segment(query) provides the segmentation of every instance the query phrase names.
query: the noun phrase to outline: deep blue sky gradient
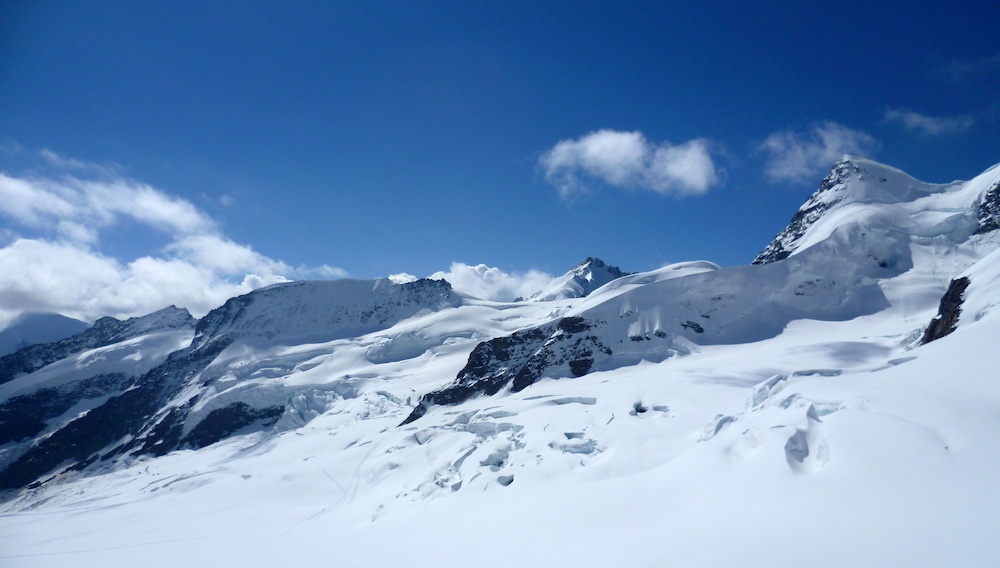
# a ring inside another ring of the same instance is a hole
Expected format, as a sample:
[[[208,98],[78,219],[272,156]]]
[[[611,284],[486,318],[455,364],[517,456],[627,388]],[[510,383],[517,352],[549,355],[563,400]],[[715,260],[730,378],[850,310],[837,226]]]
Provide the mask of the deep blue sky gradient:
[[[43,148],[86,162],[119,165],[129,176],[190,201],[218,220],[229,237],[290,265],[334,264],[361,278],[403,271],[424,276],[458,261],[524,271],[533,268],[559,274],[590,254],[632,270],[646,270],[674,261],[706,259],[725,265],[746,263],[774,236],[817,185],[823,173],[806,184],[766,180],[760,142],[771,133],[831,121],[871,134],[881,143],[871,157],[931,182],[971,177],[1000,160],[1000,66],[990,62],[1000,54],[1000,9],[985,3],[585,2],[5,2],[0,9],[0,136],[33,152]],[[554,144],[603,128],[642,132],[653,142],[709,138],[722,181],[703,196],[677,197],[605,187],[567,203],[545,180],[537,159]],[[887,109],[906,109],[937,117],[972,116],[976,124],[965,133],[926,137],[882,120]],[[165,243],[162,236],[124,225],[102,239],[103,251],[127,260]],[[0,169],[12,173],[25,166],[12,156],[0,156]]]

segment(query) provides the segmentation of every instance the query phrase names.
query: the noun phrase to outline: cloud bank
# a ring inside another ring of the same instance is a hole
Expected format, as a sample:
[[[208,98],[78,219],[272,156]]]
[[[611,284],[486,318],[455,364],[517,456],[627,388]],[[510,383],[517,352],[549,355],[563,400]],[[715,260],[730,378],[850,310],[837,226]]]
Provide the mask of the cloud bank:
[[[904,109],[888,109],[883,116],[883,122],[899,124],[907,130],[927,136],[935,136],[967,132],[975,124],[975,120],[970,116],[948,117],[933,117]]]
[[[710,142],[702,137],[678,145],[650,143],[639,131],[627,132],[606,129],[593,132],[577,139],[560,141],[540,158],[539,162],[545,173],[546,180],[555,187],[564,199],[590,190],[589,185],[595,181],[619,188],[648,190],[663,194],[703,194],[718,182],[716,167],[709,151]]]
[[[53,171],[46,175],[35,174],[20,176],[0,171],[0,216],[9,223],[0,236],[4,245],[0,250],[0,328],[24,311],[56,312],[88,321],[104,316],[127,317],[146,314],[172,304],[186,308],[198,317],[221,304],[230,297],[292,278],[339,278],[347,275],[342,269],[329,266],[295,268],[257,252],[252,247],[233,241],[220,232],[217,222],[188,201],[127,177],[113,170],[72,159],[44,150],[39,155]],[[126,223],[145,233],[154,232],[167,239],[168,245],[133,259],[119,259],[102,251],[101,235],[111,228]]]
[[[508,273],[496,268],[481,264],[474,266],[454,261],[447,272],[440,271],[430,275],[430,279],[443,279],[449,282],[456,291],[478,298],[497,301],[511,301],[517,298],[527,298],[541,290],[553,280],[553,276],[537,270],[531,270],[525,273]],[[389,277],[401,280],[408,276],[400,274]]]
[[[829,121],[814,126],[805,131],[786,130],[772,133],[760,145],[760,150],[766,154],[765,175],[771,180],[777,182],[786,181],[796,183],[815,181],[839,159],[845,154],[867,156],[879,148],[879,142],[869,134]]]

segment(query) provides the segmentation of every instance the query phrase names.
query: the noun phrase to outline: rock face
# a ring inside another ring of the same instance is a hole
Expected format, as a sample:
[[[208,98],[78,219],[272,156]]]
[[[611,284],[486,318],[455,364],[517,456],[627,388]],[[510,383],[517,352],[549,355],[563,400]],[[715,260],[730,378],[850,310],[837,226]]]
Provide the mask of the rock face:
[[[940,303],[938,313],[925,330],[920,343],[926,344],[952,333],[956,328],[960,317],[963,300],[963,294],[970,284],[970,279],[966,277],[961,277],[951,281],[949,286]]]
[[[94,325],[82,332],[54,343],[34,345],[12,354],[0,358],[0,384],[5,383],[20,375],[30,373],[72,354],[86,350],[110,345],[146,334],[155,329],[178,329],[194,326],[195,320],[187,310],[171,306],[148,315],[122,320],[109,317],[99,319]]]
[[[977,217],[978,223],[977,234],[986,233],[1000,228],[1000,182],[993,185],[985,194],[980,204]]]
[[[831,217],[834,210],[842,210],[850,206],[883,204],[892,205],[911,203],[933,194],[945,192],[957,186],[953,184],[931,184],[919,181],[899,170],[862,158],[844,156],[832,169],[822,181],[819,188],[797,211],[790,222],[751,263],[758,265],[780,261],[817,242],[818,235],[808,236],[821,220]]]
[[[787,227],[778,234],[755,258],[751,263],[756,265],[765,264],[778,261],[788,257],[794,250],[798,242],[806,232],[828,209],[841,201],[843,196],[834,196],[836,189],[842,188],[847,181],[861,173],[861,168],[851,160],[845,158],[836,164],[822,181],[818,189],[801,207],[792,218]]]
[[[416,407],[402,424],[410,423],[424,415],[429,406],[458,404],[480,394],[493,395],[509,384],[514,393],[531,385],[547,372],[567,371],[573,376],[582,376],[589,372],[597,358],[611,356],[613,351],[596,335],[588,332],[602,326],[604,322],[592,322],[580,317],[565,317],[555,323],[523,331],[481,343],[473,351],[467,363],[452,384],[423,396]]]
[[[457,306],[462,302],[445,281],[426,280],[396,285],[387,280],[363,281],[344,280],[329,282],[295,282],[267,287],[230,300],[198,321],[189,346],[171,353],[167,359],[139,377],[116,374],[100,375],[59,388],[34,390],[0,405],[0,416],[4,442],[21,444],[0,455],[0,489],[23,487],[66,471],[78,470],[123,456],[162,455],[179,448],[200,448],[241,432],[270,427],[287,411],[284,394],[268,397],[252,389],[235,388],[227,400],[205,412],[194,412],[199,405],[219,393],[219,384],[206,385],[204,372],[227,347],[238,344],[243,348],[328,341],[383,329],[419,313]],[[34,371],[73,352],[119,343],[171,325],[195,326],[187,311],[174,309],[122,322],[106,317],[85,333],[18,358],[6,359],[8,376]],[[94,407],[34,440],[48,421],[68,411],[81,397],[90,399]]]
[[[372,280],[345,280],[314,282],[306,281],[275,284],[230,300],[198,321],[194,345],[200,348],[208,343],[225,339],[267,344],[280,343],[290,344],[316,342],[360,335],[383,328],[422,311],[432,311],[460,305],[461,301],[446,281],[423,279],[403,284],[394,284],[387,279]]]

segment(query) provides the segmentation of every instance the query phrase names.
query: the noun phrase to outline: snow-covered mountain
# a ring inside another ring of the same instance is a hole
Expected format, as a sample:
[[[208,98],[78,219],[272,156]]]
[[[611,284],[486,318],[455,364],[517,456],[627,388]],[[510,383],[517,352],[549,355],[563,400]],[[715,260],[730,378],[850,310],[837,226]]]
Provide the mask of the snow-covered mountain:
[[[33,345],[54,342],[76,334],[84,330],[88,327],[87,323],[55,313],[46,313],[28,312],[17,317],[5,328],[0,331],[0,357],[10,354]]]
[[[0,358],[0,485],[6,488],[0,516],[1,560],[19,565],[120,564],[137,554],[153,565],[216,563],[325,565],[332,556],[344,564],[439,564],[440,552],[486,566],[526,565],[816,566],[992,566],[997,556],[1000,497],[992,488],[1000,472],[1000,383],[992,376],[1000,357],[992,347],[1000,333],[1000,166],[969,181],[926,185],[891,167],[846,155],[752,265],[725,268],[700,260],[631,275],[589,258],[529,301],[493,302],[456,294],[443,280],[282,283],[232,299],[197,322],[176,311],[150,316],[151,326],[105,319],[77,336]],[[484,539],[503,549],[483,554]]]
[[[547,301],[585,297],[598,288],[612,281],[630,274],[614,266],[609,265],[600,259],[593,257],[589,257],[578,265],[563,275],[553,280],[546,288],[531,296],[532,301]]]

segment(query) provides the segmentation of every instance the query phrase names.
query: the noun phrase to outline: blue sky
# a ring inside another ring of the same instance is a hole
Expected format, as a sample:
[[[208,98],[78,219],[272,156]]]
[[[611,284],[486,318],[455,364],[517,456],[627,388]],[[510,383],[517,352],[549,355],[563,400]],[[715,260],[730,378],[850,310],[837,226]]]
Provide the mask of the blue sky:
[[[972,177],[1000,160],[1000,43],[1000,10],[985,3],[908,3],[905,9],[877,3],[473,2],[14,2],[0,6],[0,271],[0,321],[20,310],[56,310],[90,318],[103,314],[128,315],[175,302],[203,312],[230,295],[285,278],[374,277],[403,272],[423,277],[441,271],[496,286],[495,297],[512,296],[592,255],[636,272],[683,260],[708,259],[723,265],[745,264],[780,230],[842,152],[865,155],[932,182]]]

